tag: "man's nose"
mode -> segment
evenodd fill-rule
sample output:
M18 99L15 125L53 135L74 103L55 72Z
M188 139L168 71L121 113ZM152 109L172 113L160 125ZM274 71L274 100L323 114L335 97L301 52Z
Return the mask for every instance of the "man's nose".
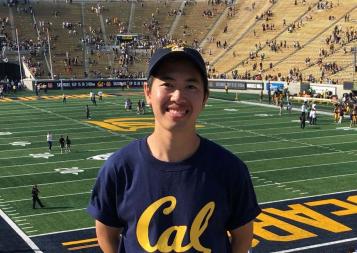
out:
M175 89L172 94L171 99L175 101L179 101L183 99L184 97L184 92L180 89Z

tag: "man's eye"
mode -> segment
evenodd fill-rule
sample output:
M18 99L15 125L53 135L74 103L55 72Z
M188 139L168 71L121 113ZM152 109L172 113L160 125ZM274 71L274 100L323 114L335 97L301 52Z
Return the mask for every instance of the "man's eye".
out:
M190 89L197 89L197 86L193 85L188 85L187 88Z

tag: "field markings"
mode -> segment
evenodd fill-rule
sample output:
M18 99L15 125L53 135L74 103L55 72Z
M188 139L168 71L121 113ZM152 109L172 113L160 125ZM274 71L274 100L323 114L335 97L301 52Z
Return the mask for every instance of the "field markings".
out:
M40 111L43 112L50 114L52 114L59 118L63 118L76 123L80 125L97 129L101 131L107 132L112 134L115 135L113 132L109 131L106 130L100 127L89 124L76 119L71 118L54 112L40 108L36 107L37 106L32 106L23 102L17 101L14 102L18 103L24 105L24 106L32 108Z
M291 170L305 168L315 167L324 166L334 165L350 163L356 163L356 160L352 160L350 161L338 162L332 163L328 163L312 165L299 166L291 167L282 168L278 169L268 170L255 171L251 171L251 174L255 175L256 174L265 173L281 171Z
M45 212L37 214L33 214L27 215L17 216L17 218L25 218L41 216L46 215L51 215L60 213L64 213L80 211L86 210L86 208L76 208L78 209L73 209L61 211L47 212Z
M42 253L42 252L38 246L19 228L4 212L0 209L0 215L9 225L24 241L34 252L38 253Z
M26 226L24 227L20 227L24 230L33 229L35 227L31 226Z
M301 252L302 250L306 250L310 249L319 248L332 245L344 243L348 242L357 241L357 237L353 238L352 238L335 241L330 242L326 243L317 244L308 246L291 249L279 251L271 252L274 253L286 253L297 252Z
M89 194L93 191L87 191L85 192L81 192L66 194L56 195L46 196L42 196L41 199L47 199L52 198L63 197L79 195ZM31 198L27 198L25 199L21 199L6 201L3 203L12 203L16 202L29 201L33 199Z
M285 199L271 201L263 202L258 203L261 205L265 205L277 203L290 201L299 200L310 198L319 197L329 196L335 194L339 194L348 193L353 191L357 191L357 188L354 189L346 190L345 191L333 192L326 193L313 195L308 196L300 197Z
M279 188L283 188L283 190L289 191L294 188L287 188L286 185L278 182L273 182L275 181L268 180L265 178L263 178L255 176L254 178L257 179L258 182L264 184L262 185L270 184L275 186ZM301 190L296 190L299 191Z
M115 143L128 142L128 140L111 140L113 141L108 141L89 143L84 143L73 145L70 147L76 146L74 147L88 146L92 146L104 144ZM0 151L0 152L19 151L25 150L30 152L34 152L31 150L35 150L39 149L43 150L44 149L48 149L47 146L45 146L47 143L42 147L38 147L30 148L31 147L18 149L4 150ZM11 157L4 157L0 158L1 159L5 160L8 159L20 158L29 157L29 155L25 156ZM59 152L51 152L51 154L62 154ZM88 151L97 151L97 150L85 150ZM100 149L98 149L99 152Z
M287 151L291 149L303 148L307 148L303 146L302 145L304 144L301 144L301 146L282 147L282 148L265 149L261 149L246 151L238 151L240 155L241 154L256 152L273 151L278 150L285 150ZM226 147L236 146L233 144L231 145L222 145Z
M73 162L77 162L81 161L86 160L86 158L83 158L79 159L66 160L58 161L50 161L38 163L21 164L17 165L11 165L1 166L1 168L0 169L5 168L21 167L24 166L30 166L35 165L33 166L39 165L43 165L55 163L60 163Z
M307 157L323 155L333 154L342 153L346 153L346 151L330 151L332 152L317 153L302 155L289 156L285 157L280 157L268 158L252 160L244 160L245 163L254 162L269 161L274 160L278 160L294 158ZM232 152L237 155L241 153L238 152ZM357 150L349 150L351 151L349 152L354 151L352 152L357 151Z
M10 141L15 138L20 139L18 138L22 138L33 142L32 143L32 144L37 143L42 143L46 142L46 135L38 134L37 135L33 135L29 136L30 135L22 136L9 136L8 138L4 138L2 137L3 140L8 139L10 139L7 141ZM95 129L94 129L90 131L83 131L72 133L72 135L78 133L78 135L85 135L89 133L98 133L101 135L88 137L88 134L85 138L85 139L102 138L113 137L109 135L103 135L103 133L101 132L95 131ZM44 141L32 141L32 140L32 138L37 140L40 138L44 139ZM74 140L81 140L84 138L75 137L77 138L71 138ZM65 132L67 131L64 131L69 129L60 128L61 131ZM51 129L51 131L52 133L57 130ZM39 133L39 131L28 131L30 132L34 132ZM6 143L2 143L4 144L0 144L1 145L9 145ZM47 129L42 132L48 132L48 129ZM80 128L72 128L75 129L82 129ZM24 133L25 131L23 132L17 132L20 133ZM59 136L61 134L55 134Z
M331 176L322 177L312 178L297 180L292 181L288 181L280 182L280 184L289 184L303 182L309 181L322 180L334 178L353 176L356 176L357 174L357 173L350 173L348 174L342 174ZM265 184L263 185L256 185L255 188L258 188L270 186L274 186L276 184Z
M40 234L34 235L29 236L32 238L35 237L44 236L56 234L70 232L80 231L84 230L93 229L96 227L92 226L90 227L80 228L76 229L66 230L58 231L47 233Z
M349 192L353 191L357 191L357 189L354 189L350 190L337 192L320 194L316 195L306 196L293 198L287 199L279 200L264 202L259 203L259 204L264 205L278 203L282 202L296 200L300 200L315 197L319 197L328 196L332 194L348 193ZM90 229L95 229L95 227L93 225L92 227L88 227L75 229L58 231L46 233L43 233L29 236L32 237L30 238L37 237L51 235L56 234L69 232L80 231ZM280 183L276 183L276 185L280 185Z
M95 177L93 178L88 178L73 180L62 181L47 183L42 183L36 184L41 186L46 185L62 184L69 183L85 181L94 180L97 178ZM6 187L0 188L0 190L14 189L27 187L31 187L34 185L22 185L20 186L16 186ZM7 204L6 204L4 205L9 205ZM1 207L1 203L0 205Z
M81 160L83 160L82 158Z
M29 225L32 224L27 222L25 223L18 223L19 226Z

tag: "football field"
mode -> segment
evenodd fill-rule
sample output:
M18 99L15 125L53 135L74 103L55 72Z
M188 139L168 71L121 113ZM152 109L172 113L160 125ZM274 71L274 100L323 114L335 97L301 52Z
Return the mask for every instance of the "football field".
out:
M357 128L349 128L348 118L340 126L333 122L332 115L318 114L317 126L306 124L306 129L301 129L298 119L299 111L294 111L290 114L285 110L280 117L278 108L259 103L256 96L239 96L240 101L234 101L235 94L213 93L197 123L199 134L220 144L241 158L249 167L258 199L265 213L258 219L254 239L255 252L298 252L321 249L327 246L347 249L349 245L357 245ZM149 107L143 116L136 113L137 100L145 98L141 90L122 91L118 90L105 90L103 100L93 106L89 100L89 90L66 91L68 103L62 103L62 93L51 91L39 99L28 93L12 99L0 99L0 210L15 224L12 228L16 227L37 244L40 249L42 244L37 239L51 235L93 228L94 221L85 211L98 170L109 155L135 139L148 135L153 130L153 116ZM36 183L40 190L40 197L46 208L32 209L31 187ZM61 135L72 140L71 151L61 154L58 141ZM65 243L77 239L59 239L58 250L49 252L61 252L76 251L68 248ZM55 138L52 152L47 149L46 135L50 130ZM84 242L79 250L94 249L97 244L93 241ZM124 111L124 100L130 97L133 103L133 110ZM91 118L86 119L85 105L89 105ZM6 235L0 231L0 240L6 240ZM326 111L333 109L325 106Z

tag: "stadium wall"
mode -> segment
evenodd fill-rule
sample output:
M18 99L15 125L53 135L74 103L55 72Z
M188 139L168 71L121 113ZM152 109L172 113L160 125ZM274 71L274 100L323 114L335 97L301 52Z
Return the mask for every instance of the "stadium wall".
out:
M320 83L291 82L289 83L281 81L244 80L230 79L209 79L209 89L224 90L227 84L228 89L244 93L260 94L261 90L266 93L269 91L282 90L287 87L289 92L292 95L311 89L315 90L317 93L321 93L325 91L331 91L333 95L337 95L338 97L342 97L343 93L350 92L352 90L345 90L343 85L339 85ZM28 78L23 80L25 85L29 90L34 90L35 86L40 86L41 88L54 89L67 89L90 88L113 88L117 87L120 88L128 86L130 87L137 88L142 87L146 80L145 78L129 79L67 79L55 80L43 79L39 80Z
M260 94L262 89L266 94L270 88L271 91L279 90L283 90L284 88L288 88L289 93L293 95L304 91L308 91L310 89L314 90L318 93L322 93L326 91L331 91L333 95L336 95L341 98L343 94L347 92L351 92L350 88L346 90L344 85L339 85L324 83L295 82L272 81L252 80L221 79L209 79L209 85L210 89L223 89L224 91L226 84L229 90L233 90L244 93L244 92L256 94Z

